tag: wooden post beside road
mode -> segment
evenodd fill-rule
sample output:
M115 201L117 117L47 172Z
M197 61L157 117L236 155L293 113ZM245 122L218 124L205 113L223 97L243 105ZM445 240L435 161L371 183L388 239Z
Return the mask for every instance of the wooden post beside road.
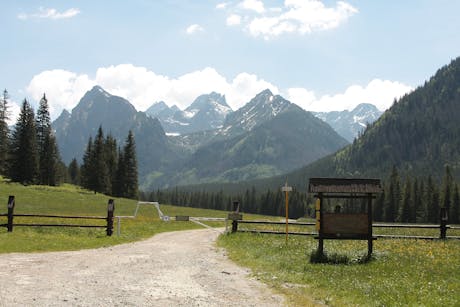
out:
M288 186L287 182L286 180L285 186L282 187L282 191L285 192L285 202L286 220L286 244L288 240L288 221L289 217L288 198L288 192L292 191L292 187Z
M109 199L108 203L107 216L107 226L106 233L107 231L107 236L111 236L113 232L113 227L114 209L115 209L114 205L114 201L113 199Z
M7 230L8 232L12 232L13 230L13 223L14 213L15 201L15 197L13 196L9 196L8 201L8 205L7 203L8 209L8 217Z
M447 226L448 220L448 215L447 208L443 207L441 208L440 209L440 239L446 239Z

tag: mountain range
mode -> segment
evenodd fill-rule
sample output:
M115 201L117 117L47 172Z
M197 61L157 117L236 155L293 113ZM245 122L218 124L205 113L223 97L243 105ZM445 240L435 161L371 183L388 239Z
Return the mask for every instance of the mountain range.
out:
M186 110L181 111L174 107L170 108L163 102L156 103L146 112L138 112L126 99L112 95L100 87L96 86L83 96L71 113L64 111L53 123L62 158L67 164L75 156L80 162L90 136L94 137L100 125L106 134L110 134L121 144L127 136L129 129L133 131L136 139L140 181L144 189L209 182L232 182L274 176L300 167L333 152L346 145L347 141L339 135L326 123L278 95L274 95L268 90L262 91L241 108L233 112L226 102L224 96L214 93L199 96ZM167 135L162 125L175 129L177 135Z
M262 190L269 188L277 189L288 177L290 183L302 190L306 189L310 177L367 177L384 179L388 177L394 166L402 176L409 175L425 178L430 175L436 180L440 181L448 164L453 178L460 178L460 127L458 119L460 112L460 57L437 71L430 79L410 93L397 100L378 120L366 127L362 134L349 145L334 153L292 172L266 179L253 180L239 183L216 186L207 185L207 191L224 189L228 191L241 191L242 186L253 186Z
M268 177L290 171L335 151L347 144L346 140L341 137L328 125L308 112L293 104L278 95L273 95L268 89L260 93L240 109L228 115L222 128L215 130L212 135L207 135L210 139L174 168L160 176L155 176L154 181L148 181L143 187L159 185L163 186L174 185L182 185L211 182L234 182L251 179Z
M313 114L327 123L338 133L350 142L351 142L370 124L371 124L380 117L383 112L377 109L377 107L368 103L362 103L357 106L351 111L346 110L342 111L320 112L312 112Z
M95 137L100 125L106 134L111 134L117 141L119 145L122 145L130 129L134 133L136 140L139 169L141 177L151 170L158 170L163 168L181 157L170 143L158 119L149 117L143 112L138 112L130 102L123 98L111 95L99 86L95 86L83 96L78 104L70 113L65 111L52 123L62 159L68 164L74 157L80 161L90 137Z
M219 128L223 125L226 115L232 112L232 110L228 105L224 96L214 92L200 96L199 95L192 104L183 111L176 106L169 108L165 102L161 101L152 105L145 113L150 116L158 118L166 132L170 134L184 134L207 130L211 130Z

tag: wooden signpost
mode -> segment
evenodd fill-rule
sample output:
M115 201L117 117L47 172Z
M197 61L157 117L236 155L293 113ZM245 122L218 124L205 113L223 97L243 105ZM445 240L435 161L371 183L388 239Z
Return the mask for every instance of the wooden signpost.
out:
M372 201L376 196L374 195L382 192L381 183L379 179L355 179L333 178L310 178L308 191L314 195L317 199L315 208L316 212L316 227L318 231L318 252L323 255L323 240L328 239L337 239L368 240L368 256L372 255L374 239L372 229ZM361 204L361 209L356 208L351 212L341 212L341 206L337 205L332 212L325 210L325 200L331 200L329 199L356 200Z
M287 180L284 186L283 186L281 190L284 192L285 192L285 203L286 221L286 243L288 240L288 213L289 209L288 204L288 192L290 192L292 191L292 187L287 185Z

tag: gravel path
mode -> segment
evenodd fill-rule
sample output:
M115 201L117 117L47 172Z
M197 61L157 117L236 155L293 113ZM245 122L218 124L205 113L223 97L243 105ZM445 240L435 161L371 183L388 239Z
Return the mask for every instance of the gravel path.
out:
M214 230L199 230L163 233L144 241L120 245L114 247L70 252L57 252L30 254L8 254L0 255L0 306L192 306L279 306L284 304L282 297L274 294L264 285L250 277L248 270L237 266L227 259L223 250L215 247L214 243L219 233Z

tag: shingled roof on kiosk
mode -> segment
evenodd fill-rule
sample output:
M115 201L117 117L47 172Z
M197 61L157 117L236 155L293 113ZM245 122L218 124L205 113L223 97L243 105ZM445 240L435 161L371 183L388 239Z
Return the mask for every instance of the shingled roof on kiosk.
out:
M379 179L360 179L328 178L310 178L309 183L309 193L382 193L382 187Z

